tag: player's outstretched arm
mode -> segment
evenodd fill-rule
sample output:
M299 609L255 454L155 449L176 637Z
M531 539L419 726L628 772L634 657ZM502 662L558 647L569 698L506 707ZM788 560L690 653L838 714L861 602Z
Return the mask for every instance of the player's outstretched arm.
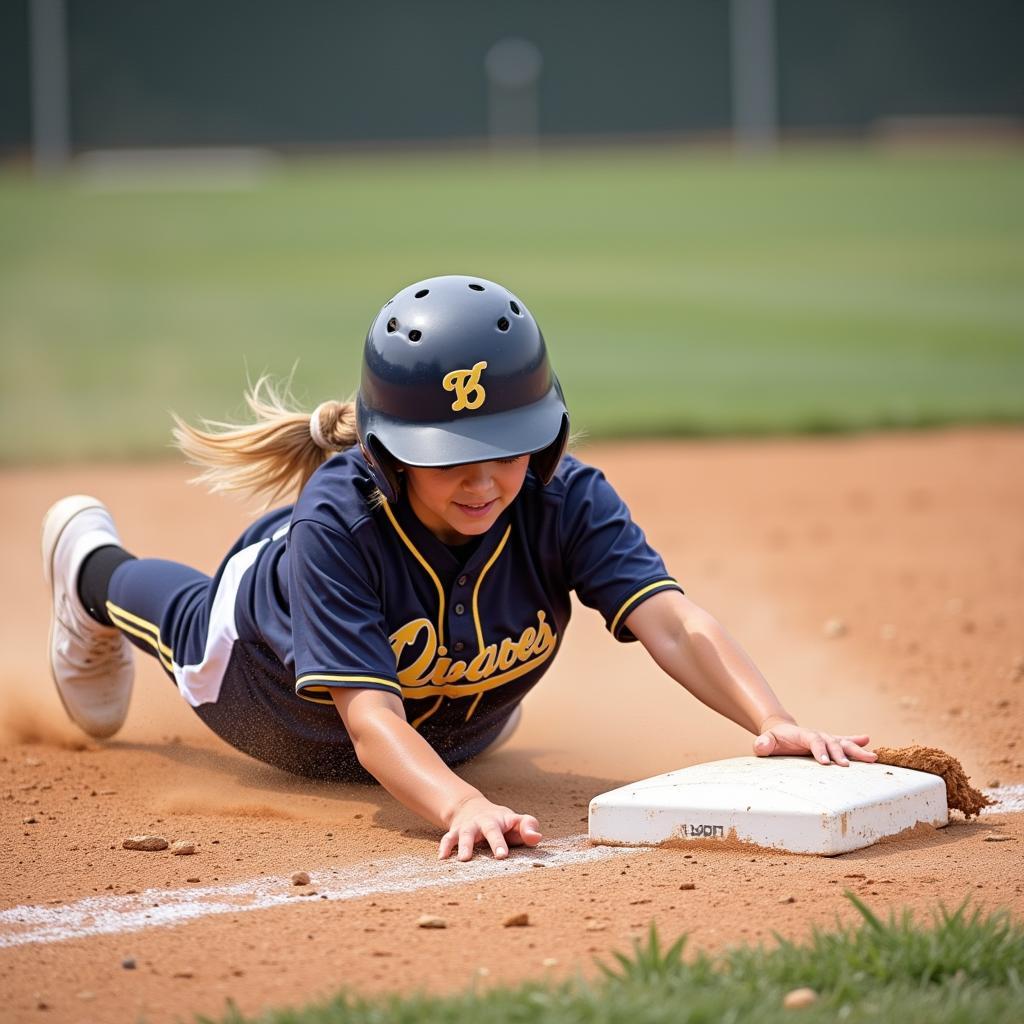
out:
M461 779L448 768L426 740L408 724L400 697L374 689L331 689L332 697L354 746L359 761L399 802L432 824L446 830L439 846L439 858L444 859L457 849L459 861L470 860L477 844L487 843L497 859L507 857L509 846L522 845L535 846L542 838L537 819L491 802L478 790Z
M847 766L850 760L873 761L876 755L865 748L870 738L865 735L839 735L801 727L787 712L753 662L715 618L678 591L664 591L649 598L629 615L625 623L662 669L704 703L756 735L753 752L760 756L783 754L811 754L820 762Z

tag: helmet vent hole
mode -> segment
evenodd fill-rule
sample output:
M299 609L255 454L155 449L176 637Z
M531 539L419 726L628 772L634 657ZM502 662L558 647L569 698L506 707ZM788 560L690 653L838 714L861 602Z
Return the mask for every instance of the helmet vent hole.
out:
M469 289L480 292L485 291L484 286L475 283L471 283L468 285Z
M499 330L503 332L508 331L510 324L509 320L505 317L501 317L497 322L497 326Z
M429 293L429 289L421 289L420 291L416 292L414 297L418 299L427 296Z
M386 329L388 334L394 333L397 329L398 324L396 318L392 317L387 321Z
M514 300L510 302L510 307L513 313L518 316L522 316L521 310L518 304Z
M408 332L408 338L410 342L417 343L421 340L422 334L418 329L413 329Z

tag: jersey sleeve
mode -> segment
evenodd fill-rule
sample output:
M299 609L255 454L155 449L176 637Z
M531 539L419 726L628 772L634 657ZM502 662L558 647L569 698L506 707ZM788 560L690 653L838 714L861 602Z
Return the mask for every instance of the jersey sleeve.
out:
M601 612L610 632L620 641L629 642L637 639L623 624L629 613L654 594L667 589L682 591L680 584L668 574L662 558L648 543L642 530L633 520L625 503L598 469L580 463L566 478L566 489L559 519L560 546L569 584L583 603Z
M388 642L381 602L364 558L354 538L313 521L305 520L293 523L289 535L289 589L296 677L295 690L299 697L317 703L331 703L330 690L335 687L376 689L401 694L393 653Z

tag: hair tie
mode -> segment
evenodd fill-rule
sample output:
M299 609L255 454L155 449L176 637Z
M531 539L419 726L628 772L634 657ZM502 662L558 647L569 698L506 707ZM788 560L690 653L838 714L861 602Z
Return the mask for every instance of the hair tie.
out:
M310 435L315 444L321 449L328 450L333 447L325 440L322 430L321 421L321 414L325 406L332 403L326 400L316 407L310 416L309 429Z

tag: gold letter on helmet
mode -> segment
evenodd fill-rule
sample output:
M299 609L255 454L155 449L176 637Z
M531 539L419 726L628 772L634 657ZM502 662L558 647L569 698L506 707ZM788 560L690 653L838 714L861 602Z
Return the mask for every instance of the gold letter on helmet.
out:
M487 361L479 361L471 369L453 370L446 375L443 380L443 386L446 391L456 391L456 398L451 407L453 411L460 411L464 409L472 410L478 408L484 403L486 396L485 388L480 383L480 376L487 365Z

